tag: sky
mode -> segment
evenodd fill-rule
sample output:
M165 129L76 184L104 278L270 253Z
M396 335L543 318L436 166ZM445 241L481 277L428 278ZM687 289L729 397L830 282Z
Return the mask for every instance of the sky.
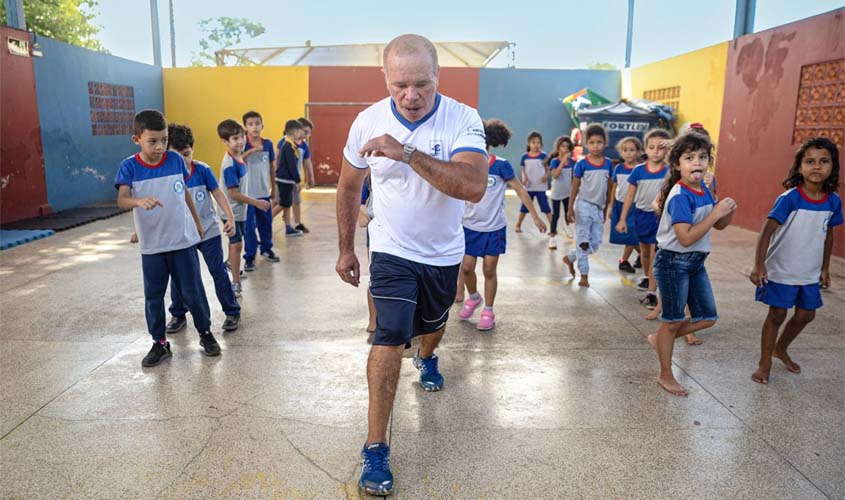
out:
M435 41L508 41L516 43L512 53L503 52L489 67L548 68L583 68L592 63L610 63L620 68L624 66L628 0L533 0L529 2L463 1L448 0L390 1L315 0L296 2L265 0L172 0L174 6L176 53L176 66L187 66L199 48L200 32L196 25L201 19L221 17L240 17L263 23L267 31L263 35L242 43L242 47L298 46L309 40L315 45L386 42L397 35L410 32L421 34ZM635 0L632 66L637 66L732 39L736 0ZM116 56L153 64L153 55L149 0L100 0L95 22L103 28L99 37L106 49ZM757 0L754 30L760 31L842 7L843 0ZM168 0L158 0L163 66L171 66Z

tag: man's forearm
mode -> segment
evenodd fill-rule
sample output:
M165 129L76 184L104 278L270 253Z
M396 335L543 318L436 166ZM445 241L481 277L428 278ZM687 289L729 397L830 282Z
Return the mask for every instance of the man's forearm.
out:
M443 162L419 151L415 151L410 158L410 165L415 172L441 192L454 198L474 202L480 201L486 189L486 181L487 173L468 162L459 161Z
M336 195L336 214L338 227L339 245L340 254L354 252L354 246L355 226L360 208L360 193L357 193L343 182L339 182Z

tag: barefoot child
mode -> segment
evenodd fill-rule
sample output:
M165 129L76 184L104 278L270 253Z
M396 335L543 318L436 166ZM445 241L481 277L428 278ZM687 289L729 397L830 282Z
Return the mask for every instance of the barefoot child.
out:
M520 163L522 170L522 181L530 197L529 204L523 201L515 228L515 232L522 232L521 227L526 215L530 212L527 207L532 204L531 200L537 199L541 211L546 215L547 219L551 221L551 211L546 193L549 169L545 162L547 155L542 150L542 135L536 131L532 131L529 135L527 141L527 153L522 156Z
M603 125L593 124L587 127L585 134L585 142L589 153L585 158L577 162L574 168L567 223L576 223L576 249L570 251L563 259L571 275L575 277L574 263L577 261L580 274L579 287L589 287L589 255L596 252L601 244L608 205L613 195L610 179L612 162L602 155L607 139L607 133Z
M752 380L762 384L768 384L772 356L780 359L791 373L800 373L800 366L791 359L787 352L788 347L815 316L815 310L822 306L821 289L828 288L830 281L829 268L833 239L833 227L843 224L842 203L836 192L839 178L839 160L836 145L826 138L813 138L805 142L796 153L794 163L783 185L788 191L779 196L763 227L757 244L755 265L749 278L757 287L755 299L770 306L762 329L761 354L758 368L752 375ZM795 311L778 338L778 331L786 318L787 310L793 307Z
M487 149L489 156L488 189L480 202L476 203L467 202L463 219L466 247L461 268L461 274L469 294L458 317L464 320L469 319L483 302L484 307L477 325L478 330L486 331L495 327L495 317L493 306L497 289L497 267L499 256L506 251L505 189L508 185L514 189L530 213L536 226L542 234L547 229L536 212L528 193L516 178L512 167L509 162L490 153L493 147L506 146L511 136L511 132L501 120L493 119L484 122ZM483 258L483 272L485 279L485 295L483 300L477 289L476 264L479 257Z
M624 161L615 167L611 178L614 192L614 201L612 206L610 232L610 243L624 245L623 253L618 266L619 270L628 273L636 273L634 267L630 264L629 259L634 250L638 248L639 242L636 235L633 231L622 233L616 229L619 222L623 207L630 185L627 181L642 155L643 148L640 140L635 137L625 137L617 143L616 148ZM629 212L626 222L628 228L635 228L633 212Z
M575 162L572 156L573 142L568 136L560 136L555 142L554 152L545 161L552 177L550 196L552 200L552 215L550 231L549 249L557 249L556 239L557 227L561 213L561 205L563 206L564 216L562 227L565 234L569 239L573 236L566 222L566 214L568 210L572 179L572 172Z
M662 211L657 238L660 248L654 260L654 276L658 284L663 310L658 332L649 336L648 341L657 352L660 364L658 384L673 395L686 396L689 392L677 382L672 371L672 355L675 339L713 326L718 318L713 293L704 263L711 249L710 228L723 229L729 225L737 205L732 199L726 198L716 204L702 180L712 159L713 146L707 136L691 133L679 137L669 153L670 173L662 189L663 196ZM686 319L685 308L689 304L691 318Z

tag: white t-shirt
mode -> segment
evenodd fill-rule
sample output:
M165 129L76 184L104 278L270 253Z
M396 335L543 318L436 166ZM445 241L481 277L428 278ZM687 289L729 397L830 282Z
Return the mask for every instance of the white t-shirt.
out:
M465 248L462 224L465 202L445 195L418 175L409 165L383 157L362 157L357 153L366 142L384 134L389 134L402 144L411 143L421 152L442 161L448 161L458 152L471 151L487 156L483 125L477 111L448 97L437 94L434 106L430 113L416 122L408 122L396 109L391 97L387 97L359 113L352 125L344 151L344 157L353 167L361 169L370 168L374 199L373 206L375 217L369 226L371 251L385 253L423 264L438 266L451 266L461 262Z
M534 155L527 153L523 154L520 161L520 164L527 180L525 187L527 191L534 192L545 192L547 187L546 182L542 179L546 172L546 167L544 163L547 155L544 151Z

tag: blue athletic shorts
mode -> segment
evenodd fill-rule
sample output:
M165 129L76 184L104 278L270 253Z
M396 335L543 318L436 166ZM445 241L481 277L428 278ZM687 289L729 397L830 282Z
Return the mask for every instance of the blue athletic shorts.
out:
M377 314L377 324L373 345L408 345L414 336L433 333L443 328L447 322L450 309L455 299L460 264L449 266L433 266L415 262L385 253L373 252L370 267L370 292L373 298Z
M506 227L497 230L486 232L477 231L464 227L465 239L465 254L475 257L483 257L487 255L496 256L506 253Z
M634 209L630 209L626 220L628 231L627 233L620 233L616 231L616 226L619 221L624 203L619 201L614 201L611 215L610 236L610 243L615 244L620 244L628 246L637 246L639 242L636 231L634 216Z
M531 200L537 199L541 212L546 214L551 213L551 209L548 200L547 193L544 191L528 191ZM529 212L527 207L522 203L520 210L521 213L528 214Z
M778 308L789 309L795 307L806 310L814 310L818 309L823 305L819 283L807 285L786 285L771 281L767 281L760 287L756 288L756 300L772 307Z
M656 238L659 225L659 219L655 212L641 210L633 207L635 223L637 237L640 243L651 244L657 244L657 239Z
M243 237L245 233L245 221L235 221L234 224L236 231L235 235L228 237L229 244L235 244L239 243L243 241ZM223 223L225 224L227 220L223 219Z

